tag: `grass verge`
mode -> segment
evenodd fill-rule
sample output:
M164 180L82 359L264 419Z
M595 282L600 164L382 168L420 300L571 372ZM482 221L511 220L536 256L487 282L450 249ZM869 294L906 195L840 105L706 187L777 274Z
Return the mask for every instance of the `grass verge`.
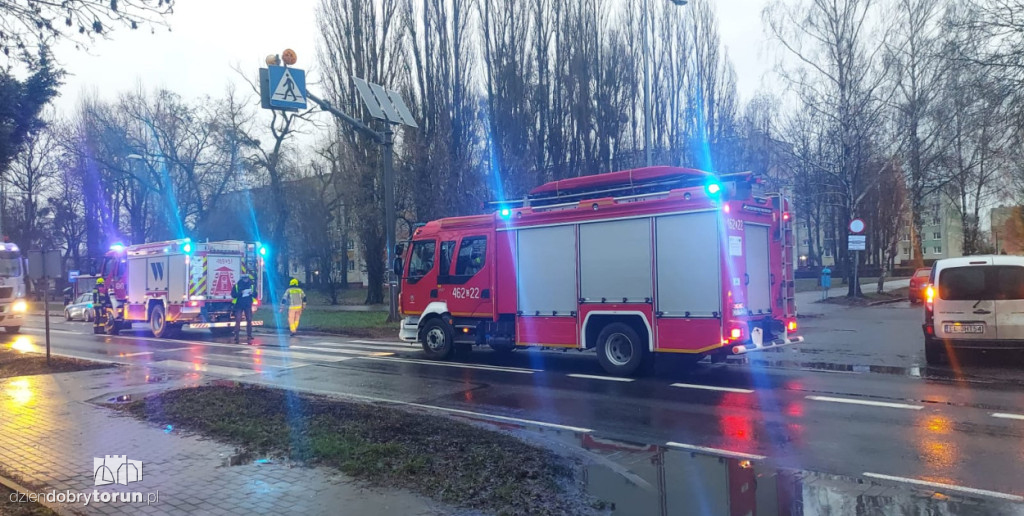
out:
M13 348L19 346L39 347L25 341L15 339L0 347L0 378L57 373L70 372L111 367L112 365L51 355L51 361L48 367L45 355L40 353L35 349L30 352L23 352Z
M885 292L879 293L862 286L863 297L851 298L844 296L831 297L825 300L818 301L818 302L848 306L871 306L877 304L907 300L909 289L906 287Z
M577 514L584 507L577 497L566 495L575 470L569 460L503 433L487 430L445 417L415 413L376 405L353 403L298 394L289 391L249 386L208 386L164 392L118 408L147 421L161 425L169 424L234 444L247 454L285 457L306 463L332 466L349 475L379 485L410 489L448 504L502 514L527 514L536 515Z
M314 331L341 334L359 337L384 338L397 336L398 330L398 324L390 324L386 322L387 312L343 312L306 309L303 313L300 322L299 331ZM288 330L287 313L262 308L254 314L256 319L264 321L264 328Z
M38 503L27 501L12 501L11 496L15 491L8 489L5 485L0 485L0 515L7 516L56 516L57 513Z

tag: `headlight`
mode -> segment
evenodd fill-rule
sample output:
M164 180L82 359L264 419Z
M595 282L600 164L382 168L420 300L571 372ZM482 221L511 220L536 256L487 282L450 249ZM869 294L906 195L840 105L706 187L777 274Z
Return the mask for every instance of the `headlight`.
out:
M27 312L27 305L26 301L22 300L18 300L13 303L12 307L12 311L15 312L23 313Z

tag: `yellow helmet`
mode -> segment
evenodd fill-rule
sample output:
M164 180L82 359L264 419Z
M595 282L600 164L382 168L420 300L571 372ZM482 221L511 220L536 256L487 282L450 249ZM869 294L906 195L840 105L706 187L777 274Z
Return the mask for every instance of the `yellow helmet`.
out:
M97 285L104 284L105 282L104 278L100 277L101 278L97 278L96 283Z
M290 281L289 285L292 286L297 286L299 285L299 281L297 279L293 278Z

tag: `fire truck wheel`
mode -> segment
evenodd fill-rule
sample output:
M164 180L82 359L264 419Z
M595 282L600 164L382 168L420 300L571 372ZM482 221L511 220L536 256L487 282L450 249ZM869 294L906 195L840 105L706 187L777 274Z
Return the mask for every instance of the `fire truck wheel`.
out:
M420 338L423 349L428 358L444 360L451 358L455 349L453 341L453 336L454 332L449 324L439 318L434 318L425 322L420 334Z
M597 339L597 350L598 358L603 368L610 374L620 376L628 376L634 374L643 362L647 351L646 344L632 327L623 323L612 323L604 327Z
M152 309L150 315L150 329L156 338L163 338L169 336L171 332L171 325L167 324L164 306L160 304L155 304Z

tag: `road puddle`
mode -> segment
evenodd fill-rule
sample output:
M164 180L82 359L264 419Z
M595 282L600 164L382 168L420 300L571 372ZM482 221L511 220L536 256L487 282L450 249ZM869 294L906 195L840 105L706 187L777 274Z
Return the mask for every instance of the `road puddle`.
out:
M872 478L840 475L774 466L757 455L704 449L687 445L654 445L602 438L590 433L577 433L503 422L491 422L478 418L463 418L502 430L510 430L522 437L556 448L569 447L583 460L583 488L594 500L595 513L619 516L682 515L775 516L927 516L959 515L996 516L1024 515L1024 504L1010 501L1014 494L996 493L983 494L950 486L914 484L915 480L877 475Z
M807 471L775 468L755 460L719 456L664 446L646 446L596 438L587 434L581 438L581 447L605 460L598 460L586 466L586 491L598 498L605 509L614 515L680 515L684 514L809 516L814 515L932 515L1024 515L1024 506L1000 500L965 497L956 492L928 488L916 489L893 483Z

